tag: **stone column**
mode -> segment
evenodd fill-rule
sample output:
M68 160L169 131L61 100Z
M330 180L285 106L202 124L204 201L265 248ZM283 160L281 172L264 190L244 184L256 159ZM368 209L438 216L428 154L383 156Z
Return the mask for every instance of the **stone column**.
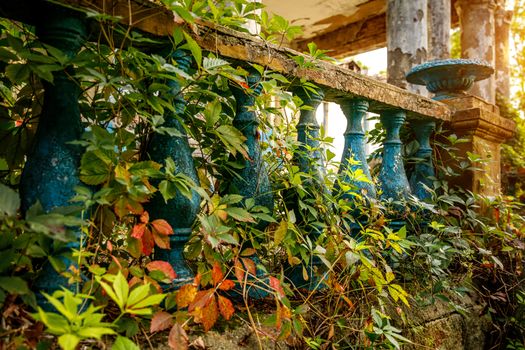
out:
M391 221L389 225L393 230L399 230L405 223L403 218L406 208L404 202L411 193L410 186L405 172L402 151L402 142L400 139L400 130L406 118L406 112L402 110L386 110L381 113L380 119L386 132L386 137L383 143L383 149L381 169L378 178L380 191L379 199L383 201L388 210L387 215Z
M429 60L436 59L445 59L450 57L450 40L451 18L451 0L428 0L428 25L429 51L428 58Z
M157 192L146 206L151 219L165 219L174 230L174 234L170 236L170 249L155 248L155 259L166 261L172 265L177 275L170 286L166 286L167 289L177 289L191 281L194 277L193 273L186 263L183 255L184 247L192 232L191 228L198 214L200 205L200 196L193 190L191 200L178 190L176 195L171 199L165 202L161 194ZM150 159L166 166L166 159L171 158L175 164L177 173L183 174L192 180L198 186L199 182L193 159L192 153L185 130L178 118L183 118L186 103L181 93L181 85L175 80L170 80L167 84L170 89L167 93L174 97L173 103L176 112L167 114L163 127L174 128L180 132L180 136L172 136L164 134L154 133L148 145L147 152ZM188 72L191 64L191 56L187 51L177 50L170 55L177 63L178 67L184 72Z
M302 99L304 105L310 108L301 110L299 121L297 125L297 136L299 144L299 152L295 155L295 159L299 165L300 171L311 174L317 183L313 185L324 187L324 176L325 172L323 162L323 158L319 143L320 129L316 117L316 111L319 105L322 101L324 97L324 92L320 89L315 92L310 91L306 91L301 87L294 90L294 94Z
M470 59L480 59L485 61L494 67L495 65L495 22L494 13L496 6L495 0L457 0L456 7L460 20L462 57ZM495 79L493 76L485 80L475 83L470 91L471 94L478 96L490 103L495 104Z
M301 99L306 109L301 109L300 116L297 126L297 138L299 146L294 156L294 160L298 166L300 171L311 176L303 179L303 186L304 198L294 189L289 191L292 193L290 200L289 208L293 208L297 217L296 225L303 226L305 231L312 242L316 242L322 232L322 228L316 222L310 213L299 206L299 201L314 201L316 197L315 193L329 193L325 183L325 170L323 162L323 156L319 143L320 129L316 117L316 110L323 101L324 93L322 89L310 90L306 90L301 86L293 89L293 93ZM317 257L311 254L306 265L296 265L286 270L286 274L295 287L315 290L321 287L325 272L324 263Z
M20 189L22 211L25 212L38 201L45 212L73 205L70 201L76 192L74 188L80 184L79 170L82 148L70 143L80 139L83 131L78 100L81 93L79 82L74 79L73 67L69 67L53 73L53 83L43 82L44 90L44 101L32 149L27 156L27 161L21 176ZM36 33L41 41L60 50L69 58L73 58L81 48L87 38L87 26L82 16L72 11L53 7L46 9L45 20L36 25ZM43 267L34 285L35 291L52 294L54 290L68 286L68 280L57 273L48 261ZM75 259L70 256L71 250L79 248L81 231L79 227L70 227L76 234L77 239L53 251L54 257L59 258L66 268L76 264ZM47 310L54 309L39 292L37 296L38 304ZM75 289L70 284L69 289Z
M430 143L430 137L434 130L435 126L435 122L432 120L413 120L410 124L419 143L419 148L415 156L418 160L409 181L413 193L419 200L430 200L432 193L427 190L432 188L432 178L435 174L432 157L432 149Z
M422 63L427 60L428 43L427 34L427 0L388 0L387 15L387 47L388 51L387 58L388 63L387 68L388 83L404 88L427 97L428 93L424 87L410 84L405 80L405 74L414 66Z
M508 99L510 96L509 47L510 24L512 20L513 12L505 10L505 9L502 3L496 10L495 15L495 36L496 46L495 50L496 92Z
M342 174L341 182L355 186L358 191L353 190L343 194L343 198L349 200L353 200L356 192L360 195L370 198L376 198L376 192L369 169L366 157L365 146L366 142L365 137L365 132L363 128L363 122L368 111L369 104L367 100L346 98L340 104L341 108L347 120L347 126L344 134L345 138L345 143L339 171L340 176ZM356 179L356 175L360 173L365 176L360 179ZM349 170L353 176L348 175ZM362 181L365 177L368 181Z

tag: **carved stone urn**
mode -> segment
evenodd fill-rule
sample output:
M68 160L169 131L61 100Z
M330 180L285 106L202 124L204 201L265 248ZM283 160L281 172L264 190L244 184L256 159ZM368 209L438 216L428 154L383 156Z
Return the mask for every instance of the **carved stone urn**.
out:
M435 94L433 100L442 100L465 95L467 91L471 88L474 82L486 79L494 73L494 68L482 60L472 59L445 59L443 60L432 60L414 67L406 74L406 80L410 83L418 85L425 85L427 90Z

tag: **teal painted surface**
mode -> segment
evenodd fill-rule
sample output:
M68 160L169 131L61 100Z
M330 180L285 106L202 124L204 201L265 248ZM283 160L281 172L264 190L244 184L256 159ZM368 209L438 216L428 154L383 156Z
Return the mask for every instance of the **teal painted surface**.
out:
M365 147L366 143L365 134L363 127L363 122L366 117L369 105L367 101L359 99L347 99L340 103L340 106L347 119L347 127L344 135L345 141L339 174L343 174L341 181L356 187L358 191L369 198L376 198L376 190L374 184L353 179L346 171L349 170L354 173L360 169L371 182L372 180L367 162ZM352 201L355 195L351 192L343 194L343 198Z
M320 89L315 92L309 90L305 91L302 87L298 87L292 92L303 100L303 105L311 107L311 109L302 109L297 126L298 140L299 144L298 151L294 156L294 160L299 167L300 171L312 175L313 179L306 179L303 184L309 191L314 191L329 192L324 183L325 171L323 160L323 155L319 147L320 128L316 118L316 110L324 98L324 92ZM303 288L310 290L315 290L324 287L321 282L324 278L326 267L319 258L313 256L305 268L308 276L306 281L303 276L303 265L298 265L287 269L286 275L296 287ZM309 226L307 231L312 242L315 242L321 234L320 228ZM291 196L290 202L290 206L297 215L301 213L298 205L299 195L295 193ZM301 215L298 215L296 225L304 224L304 220Z
M191 200L180 193L166 203L160 193L156 193L146 207L152 219L165 219L174 230L174 234L170 236L170 249L155 248L155 259L166 261L172 265L177 275L171 287L177 288L184 284L189 283L194 277L192 270L186 264L183 253L184 247L192 232L191 228L198 213L201 199L197 192L193 191ZM167 84L171 88L169 93L175 96L174 103L176 114L171 113L165 116L164 127L177 129L183 136L171 136L163 134L154 134L148 146L147 152L150 159L164 165L167 158L171 157L176 165L177 171L189 177L199 186L199 181L193 160L192 153L185 130L178 118L183 118L186 103L181 93L181 88L178 82L171 79ZM191 63L191 57L181 50L176 50L172 56L180 68L187 72Z
M399 137L400 129L406 119L406 115L404 111L383 111L380 118L386 133L386 138L383 145L382 165L378 179L379 185L382 191L379 199L383 201L393 201L401 203L406 199L411 192L409 184L404 167L402 152L402 143ZM404 225L404 222L392 216L391 227L395 230ZM402 204L395 204L393 208L396 212L404 209Z
M431 192L424 187L433 188L433 183L432 179L435 175L435 171L432 159L432 149L430 145L430 137L434 130L436 122L424 120L413 120L410 124L415 134L419 144L419 148L415 156L421 160L416 163L413 173L410 178L410 186L414 195L419 199L425 201L431 199Z
M81 123L78 101L81 92L78 83L71 77L74 73L69 67L67 71L53 72L54 84L43 82L45 92L42 113L39 118L38 128L35 137L33 147L27 157L27 161L21 176L20 188L22 211L26 212L30 206L39 201L46 212L56 208L71 206L70 200L75 194L74 187L80 184L78 169L82 152L80 148L69 143L80 138L83 131ZM83 19L66 10L55 9L46 13L46 20L41 24L37 26L37 34L42 42L54 46L70 57L74 57L86 39L87 29ZM40 276L35 282L35 290L51 293L62 286L67 286L67 280L60 276L48 262L43 267ZM52 308L41 295L37 295L37 302L48 310ZM68 248L78 248L80 240L80 228L76 230L78 240L69 244ZM63 262L68 266L76 264L71 260L63 257ZM66 251L53 254L69 253Z

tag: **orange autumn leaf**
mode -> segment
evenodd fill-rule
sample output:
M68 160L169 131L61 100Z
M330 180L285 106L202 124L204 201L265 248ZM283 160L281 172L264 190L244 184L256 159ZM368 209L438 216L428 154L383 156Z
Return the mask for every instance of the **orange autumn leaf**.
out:
M234 272L237 279L240 283L243 283L245 275L245 270L239 259L235 259L234 264Z
M150 284L155 288L158 293L163 293L163 290L159 283L155 280L151 278L148 276L144 276L144 283L147 284L149 283Z
M188 311L191 312L194 310L198 309L202 309L208 305L213 298L214 294L214 289L210 289L206 290L197 292L194 299L190 304L188 307Z
M167 329L173 325L173 316L169 313L165 311L157 311L153 316L151 320L150 329L151 333L164 330Z
M198 287L200 284L202 276L201 273L196 273L198 274L194 277L193 284Z
M161 219L159 219L152 221L151 224L153 228L158 234L163 235L171 235L173 234L173 230L169 223L165 220Z
M224 273L223 273L219 263L217 262L214 263L212 270L212 278L214 285L216 285L223 280L224 276Z
M140 221L145 224L149 222L149 215L147 211L145 211L141 214L140 219Z
M171 264L165 261L156 260L151 262L146 265L146 268L150 271L161 271L167 277L172 280L176 278L176 274Z
M165 249L170 249L170 243L169 236L161 235L154 233L153 236L154 241L156 245L160 248Z
M252 259L248 258L241 258L242 261L247 271L251 274L255 276L256 274L256 265L254 261Z
M197 307L190 313L194 318L194 322L202 324L205 331L210 330L216 322L218 318L219 314L219 310L217 304L216 299L212 294L210 299L208 303L203 307Z
M219 289L225 291L232 290L230 289L234 288L235 284L232 280L226 279L219 285Z
M276 278L272 276L270 276L269 279L270 287L276 291L282 297L286 296L285 295L285 293L281 285L280 281Z
M235 311L233 304L228 298L219 295L218 298L218 303L220 312L223 317L227 320L229 320L234 313Z
M142 283L142 280L139 278L135 276L133 276L128 282L128 286L130 289L134 286Z
M146 224L142 223L141 224L137 224L133 227L131 236L137 239L141 242L142 246L142 250L143 254L147 256L151 254L154 244L154 240L150 230L147 228Z
M197 293L197 287L191 284L186 284L181 287L177 293L175 298L177 305L179 309L182 308L188 307L194 300Z
M154 240L151 231L147 228L145 228L144 233L141 240L142 244L142 251L144 255L148 256L152 253L154 245Z
M140 240L141 240L144 234L145 228L146 230L146 225L142 223L141 224L137 224L133 227L131 236Z

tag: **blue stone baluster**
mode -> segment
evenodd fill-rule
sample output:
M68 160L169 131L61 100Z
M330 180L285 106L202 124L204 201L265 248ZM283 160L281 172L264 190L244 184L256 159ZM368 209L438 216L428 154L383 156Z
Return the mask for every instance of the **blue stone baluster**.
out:
M365 133L363 127L363 122L368 110L369 104L366 100L358 99L345 99L339 104L347 120L347 125L345 133L345 143L339 173L344 175L341 181L355 186L362 195L368 198L376 198L376 192L375 187L372 181L366 157L365 144L366 146ZM361 170L371 182L358 181L352 178L347 172L347 170L354 172ZM355 197L354 193L343 193L343 198L351 200Z
M430 145L430 137L435 127L435 122L430 120L415 120L410 123L419 144L419 148L415 156L421 160L416 163L412 174L410 178L410 184L412 191L417 198L424 201L431 199L431 192L424 187L432 188L432 178L435 174L432 158L432 149Z
M311 108L301 110L300 117L297 126L298 139L299 143L298 152L294 155L294 159L298 166L300 171L312 175L314 179L308 179L304 182L310 191L328 192L324 182L325 172L323 161L323 156L321 151L319 142L320 130L316 117L316 109L323 100L324 96L324 92L320 89L315 92L309 90L305 91L303 87L298 87L293 91L296 96L300 97L304 105ZM319 258L313 257L306 268L308 275L307 282L303 277L302 266L300 265L293 267L287 271L287 276L296 287L305 288L312 290L321 287L319 274L325 266ZM311 226L306 228L313 244L321 234L319 227L313 227ZM300 213L297 196L293 194L291 206L296 213ZM299 214L298 221L304 221Z
M230 179L226 192L230 194L237 194L242 195L245 199L249 198L253 198L256 204L267 208L273 214L274 203L274 199L268 174L267 168L264 162L259 141L258 131L259 121L255 112L251 109L255 104L255 98L261 91L262 87L259 83L261 78L257 71L252 70L247 78L248 85L252 91L249 91L233 84L230 87L233 95L236 101L236 114L232 123L246 138L245 144L247 147L249 159L245 158L239 153L233 158L236 162L242 164L242 168L237 171L237 175ZM263 286L253 288L248 288L248 294L253 298L262 298L268 295ZM264 280L267 285L268 281L265 271L258 267L256 273L258 281ZM269 223L262 221L257 224L256 229L263 230ZM260 262L260 259L256 255L251 257L258 266ZM244 242L243 247L252 247L251 242ZM235 289L243 289L240 286Z
M43 82L44 90L44 102L32 148L27 157L27 161L21 176L20 190L22 209L24 213L38 200L46 213L56 208L71 206L70 200L75 194L74 187L80 184L79 173L80 160L82 152L81 148L69 143L81 138L83 132L78 101L81 91L79 84L72 76L74 72L70 66L63 71L53 72L53 83ZM69 10L52 8L48 10L43 21L36 28L36 32L41 41L61 50L68 57L73 58L83 45L87 37L87 28L83 18ZM51 293L62 286L67 286L67 280L58 274L53 268L49 262L43 266L40 276L35 282L36 290ZM77 235L77 241L68 244L68 249L79 248L80 236L80 228L73 228ZM51 309L42 295L37 295L38 303L47 309ZM76 263L68 258L63 258L63 261L67 267Z
M249 159L245 159L239 152L234 159L243 165L236 176L231 179L228 193L240 194L245 198L253 198L256 205L264 206L269 209L270 213L273 212L274 200L267 169L262 157L258 134L259 121L254 111L250 109L255 105L255 98L261 91L262 86L259 83L261 78L258 73L253 72L247 77L248 84L252 91L251 93L240 87L232 85L231 90L236 100L236 116L234 117L233 124L246 138L245 143L248 149L248 153ZM262 222L256 227L262 231L267 225L267 222Z
M170 249L155 248L155 259L166 261L172 265L177 275L172 286L176 289L192 280L194 276L192 270L188 267L183 254L185 245L189 239L192 231L192 226L198 213L200 205L200 196L194 190L190 199L180 193L166 203L160 193L156 193L146 207L152 219L165 219L174 230L174 234L170 236ZM165 161L168 157L172 158L176 166L177 172L182 173L192 179L199 186L199 182L192 155L192 150L189 145L186 131L178 119L183 117L186 103L181 93L181 85L175 80L170 80L167 84L170 88L170 93L174 98L174 106L177 114L169 113L166 117L163 126L177 129L182 136L172 136L164 134L154 134L148 145L147 152L151 160L165 165ZM171 56L177 63L179 68L187 72L191 63L191 55L182 50L176 50Z
M319 142L320 130L316 117L316 109L323 100L324 96L323 91L319 89L315 93L311 91L306 91L302 88L297 88L292 92L303 100L303 105L310 107L312 109L301 109L299 121L297 125L297 130L299 145L299 152L294 157L298 165L301 172L312 174L317 181L317 185L321 190L325 191L324 180L325 171L323 163L323 156L321 151ZM309 149L314 149L313 153L308 155Z
M382 191L380 198L382 200L392 200L401 203L406 199L411 192L407 177L405 172L401 150L402 144L399 135L400 129L406 118L406 112L398 110L388 110L381 112L380 120L386 132L386 138L383 145L383 152L381 170L378 178L380 187ZM399 229L404 225L404 221L394 217L391 226L394 229ZM393 209L396 211L400 211L404 209L404 205L396 204Z

